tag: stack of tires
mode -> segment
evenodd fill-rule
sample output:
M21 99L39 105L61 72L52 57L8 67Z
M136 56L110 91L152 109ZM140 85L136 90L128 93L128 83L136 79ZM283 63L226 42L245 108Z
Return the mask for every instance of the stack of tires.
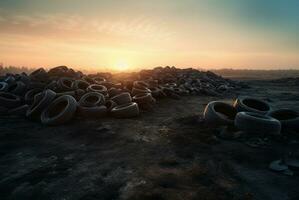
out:
M214 128L225 126L235 126L239 130L249 134L275 135L279 135L282 133L287 133L292 132L299 133L299 113L295 111L288 109L283 109L273 110L270 104L260 99L249 97L238 97L232 105L224 102L216 101L210 102L206 107L204 111L204 118L207 125Z

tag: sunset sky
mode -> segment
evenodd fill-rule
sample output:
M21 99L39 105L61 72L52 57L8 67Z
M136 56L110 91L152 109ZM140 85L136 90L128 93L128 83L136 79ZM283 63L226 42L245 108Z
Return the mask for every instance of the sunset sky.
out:
M76 68L95 69L132 70L166 65L182 67L225 68L236 68L269 69L288 68L299 69L299 0L293 0L134 0L35 0L0 0L0 62L4 65L10 65L34 67L51 67L61 65L65 65Z

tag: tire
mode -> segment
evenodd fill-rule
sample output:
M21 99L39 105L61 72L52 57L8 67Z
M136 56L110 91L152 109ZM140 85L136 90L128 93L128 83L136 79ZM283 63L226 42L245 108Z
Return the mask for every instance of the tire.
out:
M77 102L74 97L68 95L64 95L64 96L59 97L56 99L42 112L41 117L41 122L46 125L58 125L63 124L71 120L75 114L77 109Z
M46 71L44 70L46 69L40 68L32 72L29 76L31 80L38 81L44 81L48 79L48 75Z
M7 77L6 77L4 81L5 82L9 85L7 86L9 86L15 83L16 82L15 78L11 75Z
M42 89L38 88L34 88L36 89L32 89L28 91L27 91L24 97L26 103L31 104L32 104L34 100L34 96L39 93L42 92Z
M139 104L151 104L155 103L155 99L152 97L151 93L146 93L142 94L138 94L133 97L133 101Z
M217 101L213 101L209 103L208 104L205 108L204 113L204 118L205 122L208 126L215 127L225 126L234 124L235 117L237 113L236 109L232 106L229 104L223 102Z
M61 92L70 91L72 90L72 86L73 82L72 79L63 77L64 78L60 78L57 83L58 87L58 90Z
M8 89L8 84L5 82L0 82L0 92L6 92Z
M49 89L55 91L59 90L58 89L58 86L57 81L54 80L50 82L50 83L45 86L45 89Z
M10 93L0 92L0 105L6 108L13 108L17 107L21 104L21 100L19 96L15 95Z
M30 106L26 104L24 105L23 105L19 107L12 109L8 111L8 114L12 115L21 116L26 116L26 113L29 107Z
M110 100L106 101L105 105L107 108L107 112L110 112L112 109L113 108L117 106L117 105L114 101Z
M91 84L93 85L89 85L89 87L87 89L88 91L93 92L98 92L103 94L106 95L108 94L107 89L105 86L96 84Z
M252 112L240 112L236 115L235 124L236 128L247 133L261 134L272 135L279 135L281 130L281 125L279 121L278 120L271 117L256 113Z
M134 96L138 94L151 93L151 92L148 88L142 89L136 88L134 87L131 92L132 96Z
M38 82L34 81L35 82L31 82L27 85L27 89L29 90L37 88L44 89L47 85L47 84L42 82Z
M78 114L81 116L88 118L95 118L102 117L106 116L107 112L107 107L103 105L99 106L91 107L87 107L79 106L78 109Z
M68 67L64 66L57 66L59 67L55 67L49 70L48 73L49 76L55 76L59 77L63 76L67 73L68 69Z
M72 85L72 88L75 90L79 89L86 90L89 86L90 85L87 81L81 80L75 80Z
M139 108L137 103L133 102L126 104L117 106L115 107L111 110L111 114L113 117L120 118L128 118L135 117L139 115Z
M146 90L149 86L146 82L142 81L134 81L133 86L135 88L143 90Z
M245 111L246 112L253 112L261 114L265 114L271 111L271 106L266 102L262 100L254 98L248 97L240 97L236 99L234 103L234 106L237 110L239 112Z
M93 107L103 105L105 104L105 98L103 94L96 92L91 92L84 94L80 99L79 101L79 105L85 107Z
M151 92L152 96L158 98L156 97L161 97L161 90L157 87L151 87L153 88L149 88Z
M121 105L130 103L132 102L132 98L130 94L131 93L125 92L123 93L122 93L111 98L111 100L115 102L117 105Z
M278 109L280 110L275 110L268 113L267 115L276 119L280 121L282 130L282 132L296 131L295 132L299 133L299 113L293 110L289 109Z
M93 81L97 84L101 85L102 82L106 82L106 79L102 77L96 77L92 79L94 80Z
M122 93L122 90L121 89L111 88L108 90L108 94L110 98L111 98L117 95Z
M51 102L55 99L56 95L57 94L53 91L48 89L44 91L35 95L33 104L30 107L27 111L26 116L30 118L34 118L39 117L43 110L50 105Z
M22 95L26 92L26 88L27 88L25 84L23 82L19 81L17 81L17 82L9 86L8 91L8 92L18 95Z

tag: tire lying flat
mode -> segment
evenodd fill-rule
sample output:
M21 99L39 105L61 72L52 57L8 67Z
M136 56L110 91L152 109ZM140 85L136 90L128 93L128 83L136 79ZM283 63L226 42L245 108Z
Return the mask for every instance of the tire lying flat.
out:
M236 115L235 124L236 128L247 133L259 134L268 135L279 135L281 130L281 125L279 121L278 120L271 117L256 113L250 112L240 112Z
M299 113L293 110L289 109L277 109L279 110L275 110L268 113L268 116L270 116L280 121L282 128L282 132L285 132L294 131L298 133L299 133Z
M135 117L139 115L139 108L137 103L133 102L129 103L117 106L113 108L112 107L111 114L112 116L118 118L130 118Z
M248 112L252 112L262 114L266 114L271 111L271 105L266 102L262 100L256 98L248 97L239 97L235 100L234 105L235 109L236 108L238 112L243 112L241 111Z

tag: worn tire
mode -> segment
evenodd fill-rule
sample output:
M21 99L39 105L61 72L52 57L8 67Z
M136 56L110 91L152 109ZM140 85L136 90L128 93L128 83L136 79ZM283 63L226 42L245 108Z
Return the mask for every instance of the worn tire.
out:
M110 112L112 109L113 108L117 106L117 105L114 101L110 100L108 100L107 102L106 100L105 106L107 107L107 111Z
M81 80L75 80L72 84L72 88L75 90L79 89L86 90L89 86L90 85L87 81Z
M117 95L122 93L122 90L121 89L111 88L108 90L108 94L110 98L111 98Z
M42 92L42 89L38 88L34 88L36 89L32 89L28 91L27 91L24 97L25 102L29 104L32 104L34 100L34 96L39 93Z
M5 82L0 82L0 92L6 92L8 89L8 84Z
M131 92L132 96L134 96L138 94L151 93L151 91L147 88L142 89L136 88L134 87Z
M115 102L117 105L121 105L130 103L132 102L132 98L130 94L131 93L125 92L123 93L122 93L111 98L111 100Z
M223 102L217 101L213 101L209 103L208 104L205 108L204 113L204 119L206 124L208 125L216 128L217 127L229 125L233 125L234 123L235 117L237 113L236 109L232 106L229 104Z
M48 79L48 75L46 71L44 70L46 69L40 68L32 72L29 76L30 79L36 81L44 81Z
M8 91L8 92L18 95L22 95L26 92L26 88L27 88L25 84L23 83L24 82L18 81L13 84L9 86Z
M134 81L133 86L135 88L143 90L146 90L149 86L146 82L142 81Z
M271 117L256 113L252 112L240 112L236 115L235 124L236 128L247 133L253 133L269 135L279 135L281 130L281 125L279 121L278 120Z
M296 131L295 132L299 133L299 113L293 110L289 109L277 109L279 110L275 110L268 113L267 115L272 117L280 121L282 130L282 132Z
M57 94L53 91L49 89L35 95L33 104L30 107L27 111L26 116L32 118L39 117L43 110L50 105L51 102L55 99L56 95Z
M73 82L72 79L63 77L64 78L61 78L57 81L58 89L60 92L70 91L72 90L72 86Z
M86 107L80 106L78 108L78 114L81 116L88 118L102 117L106 115L107 113L107 107L105 105L101 105L101 106L90 107Z
M10 93L0 92L0 104L2 107L9 108L13 108L17 107L21 104L21 100L19 96L15 95Z
M139 104L151 104L155 103L155 99L152 97L151 93L140 93L142 94L138 94L133 97L133 101Z
M78 103L79 103L80 106L89 107L93 107L103 105L105 104L105 98L103 94L96 92L90 92L85 94L80 98L80 99Z
M112 116L118 118L128 118L135 117L139 115L139 108L137 103L133 102L129 103L117 106L113 108L112 107L111 114Z
M262 100L250 97L240 97L236 99L234 103L234 107L236 108L238 112L243 112L241 111L248 112L253 112L261 114L265 114L271 111L271 106L266 102Z
M107 95L107 88L105 86L96 84L92 84L88 86L87 90L91 92L96 92L101 93L105 95Z
M21 116L26 116L26 113L29 108L29 105L26 104L15 108L8 111L8 114L12 115Z
M63 124L71 120L76 112L77 108L77 102L74 97L68 95L64 95L64 96L59 97L56 99L42 112L41 117L41 122L46 125L56 125Z

